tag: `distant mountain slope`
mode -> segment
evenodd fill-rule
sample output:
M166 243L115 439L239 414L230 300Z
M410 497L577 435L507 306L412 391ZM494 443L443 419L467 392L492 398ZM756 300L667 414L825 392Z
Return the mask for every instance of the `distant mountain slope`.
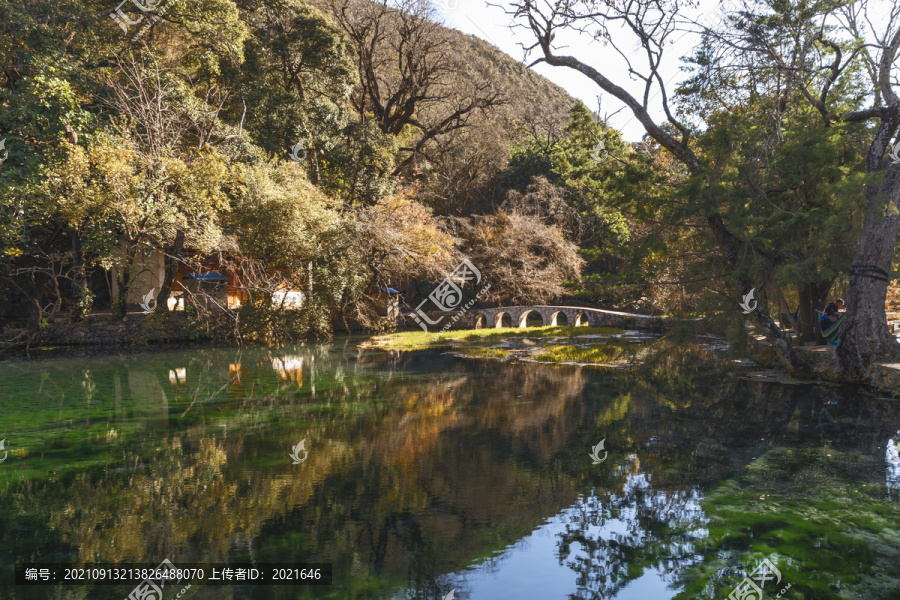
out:
M559 137L575 99L559 87L484 40L438 24L439 15L426 0L392 0L386 3L363 0L312 0L314 6L330 17L345 31L355 50L360 82L351 102L359 113L374 116L383 132L396 136L400 150L396 172L406 184L415 184L418 199L440 213L459 215L491 213L502 199L497 177L507 166L511 151L517 146L540 144Z
M499 83L509 103L504 111L509 119L531 122L541 122L558 130L565 122L568 110L577 101L562 88L524 65L498 48L480 38L451 29L447 29L448 36L459 41L452 46L462 60L468 60L474 70L487 80L492 80Z
M512 109L505 111L510 115L516 115L523 118L538 117L556 123L564 122L567 111L576 100L562 88L539 74L529 69L522 63L488 42L477 37L436 23L446 37L448 51L454 63L468 66L483 80L491 80L498 84L505 93ZM331 14L330 0L306 0L325 14Z

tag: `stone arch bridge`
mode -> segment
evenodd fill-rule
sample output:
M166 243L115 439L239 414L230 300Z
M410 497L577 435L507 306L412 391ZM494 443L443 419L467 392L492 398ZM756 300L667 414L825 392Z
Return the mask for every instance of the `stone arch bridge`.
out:
M649 331L660 331L665 329L665 320L659 317L582 307L554 306L534 305L476 309L448 314L459 316L452 328L468 328L528 327L529 322L536 323L539 319L541 326L557 326L561 325L598 327L606 326Z

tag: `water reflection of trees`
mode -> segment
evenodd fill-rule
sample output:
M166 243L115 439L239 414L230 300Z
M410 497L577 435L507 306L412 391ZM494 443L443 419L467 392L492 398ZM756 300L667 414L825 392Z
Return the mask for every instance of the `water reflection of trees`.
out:
M774 444L819 440L866 452L873 432L896 431L895 409L866 409L841 396L835 411L840 428L824 428L817 423L821 407L841 390L756 383L701 368L697 357L683 351L638 371L600 374L588 370L456 360L436 354L368 353L363 361L346 361L324 350L265 350L174 355L154 360L114 362L91 370L92 401L114 406L116 417L130 423L141 413L139 433L110 442L121 459L103 469L82 469L74 476L0 491L0 503L39 507L48 547L61 542L83 561L152 562L168 555L173 561L333 561L341 582L378 578L386 588L411 586L411 593L433 598L448 588L445 574L515 543L553 515L564 514L568 522L559 540L559 559L577 574L581 598L607 598L650 567L673 578L693 562L692 541L704 524L697 491L733 476ZM300 467L291 465L286 451L306 435L310 456ZM605 437L611 458L601 466L591 466L588 449ZM299 597L271 588L268 597Z
M581 400L582 378L548 370L545 375L505 375L487 382L493 393L489 402L477 402L486 387L464 370L440 378L382 379L348 365L325 374L315 403L325 408L320 416L305 409L311 397L284 394L283 381L255 371L272 360L243 356L238 369L232 357L220 364L221 374L200 356L179 365L169 362L117 365L103 376L118 382L107 400L121 419L134 419L137 405L150 428L115 447L123 458L106 469L83 469L65 481L33 482L17 500L19 506L36 505L55 542L71 548L78 561L153 562L165 555L177 561L300 560L318 557L357 569L361 578L381 572L397 585L406 585L409 572L424 589L458 565L512 543L577 497L575 487L556 474L534 468L518 469L506 458L518 443L543 462L565 442L565 436L578 425L565 409ZM286 459L286 449L298 441L289 431L268 428L262 441L255 428L274 419L280 422L300 419L313 444L300 478ZM194 406L196 399L233 382L240 371L240 405L250 409L232 416L220 406L223 399ZM260 442L277 447L278 464L254 465L254 457L273 453ZM303 530L309 538L299 549L285 533ZM521 398L530 387L548 401ZM189 411L215 420L181 419ZM548 428L547 419L560 421Z
M558 559L577 574L578 591L572 600L611 598L649 567L670 579L697 560L693 540L704 532L705 519L700 504L701 496L698 490L658 490L653 488L644 475L630 475L621 493L598 489L581 498L566 514L565 530L559 536Z

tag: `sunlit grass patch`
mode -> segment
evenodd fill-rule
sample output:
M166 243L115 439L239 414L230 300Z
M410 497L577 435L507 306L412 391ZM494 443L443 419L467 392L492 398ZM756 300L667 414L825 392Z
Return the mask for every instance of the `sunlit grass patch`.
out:
M624 333L624 330L612 327L599 327L547 326L524 328L515 327L474 329L468 330L452 330L442 334L438 332L406 331L375 337L365 343L363 347L377 347L396 350L414 350L447 346L460 342L472 343L477 345L497 343L507 339L526 338L570 337L585 335L618 335Z
M533 356L538 361L558 362L599 363L610 363L623 356L625 352L623 348L612 344L599 344L586 347L568 345L554 345L543 348Z
M362 348L381 348L395 350L417 350L431 348L450 346L453 340L437 333L417 331L407 331L373 337L361 344Z

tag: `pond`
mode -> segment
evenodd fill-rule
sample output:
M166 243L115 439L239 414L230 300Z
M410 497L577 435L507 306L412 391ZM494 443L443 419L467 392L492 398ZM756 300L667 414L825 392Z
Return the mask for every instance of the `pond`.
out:
M760 585L763 598L900 598L900 403L859 388L795 382L736 365L733 359L701 345L672 345L634 368L602 369L466 358L435 350L406 353L359 349L356 338L276 349L210 349L69 357L0 363L0 439L6 440L0 475L0 599L124 599L136 585L15 585L14 563L220 564L331 563L332 585L193 584L164 587L164 598L499 600L725 598L759 599L743 592Z

